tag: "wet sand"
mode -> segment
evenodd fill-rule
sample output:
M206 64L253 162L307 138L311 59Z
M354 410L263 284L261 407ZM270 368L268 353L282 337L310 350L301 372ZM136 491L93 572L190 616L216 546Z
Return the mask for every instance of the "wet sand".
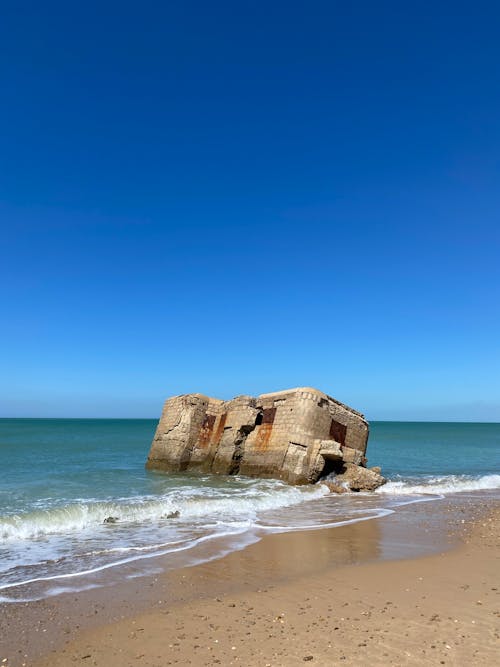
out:
M124 581L122 585L65 595L35 603L3 605L0 631L3 665L36 665L40 667L63 667L67 665L97 665L101 667L180 665L241 665L284 666L308 663L320 665L494 665L498 658L500 630L500 508L498 500L478 495L439 502L411 506L391 516L334 529L271 535L260 542L215 561L153 577Z

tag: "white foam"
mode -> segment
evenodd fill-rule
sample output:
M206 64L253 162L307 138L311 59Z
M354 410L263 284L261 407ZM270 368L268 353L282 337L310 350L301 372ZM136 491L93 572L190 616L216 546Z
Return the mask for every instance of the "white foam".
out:
M215 553L205 555L201 558L193 554L181 566L189 567L221 558L234 551L240 550L253 543L259 541L259 537L250 532L229 532L224 535L209 535L186 544L181 548L128 558L88 570L59 575L35 578L0 586L0 590L11 589L16 589L26 584L39 583L49 585L29 597L8 597L0 595L0 602L8 603L31 602L69 592L79 592L101 587L106 584L89 582L84 575L91 575L124 564L128 564L138 560L147 559L192 549L199 544L203 543L218 537L231 537L238 536L238 541L222 548L218 548ZM161 568L145 568L134 573L128 573L125 578L129 579L164 572L164 567ZM51 585L51 582L61 580L72 580L72 585ZM107 584L113 583L107 580Z
M394 513L394 510L386 508L375 508L371 510L372 514L365 516L346 519L341 519L335 522L312 524L301 524L293 526L265 525L258 524L259 529L275 533L282 532L291 532L317 530L328 528L333 528L384 517Z
M149 497L138 497L126 501L102 502L85 502L73 503L45 510L38 510L27 513L0 517L0 537L5 540L28 540L48 535L76 533L89 528L101 527L107 517L115 517L118 523L149 523L163 519L167 520L169 514L179 512L181 520L201 518L211 516L227 516L232 524L232 519L254 517L257 512L291 506L328 494L328 489L321 485L313 487L293 487L277 482L262 488L256 487L231 493L213 490L207 495L205 489L190 488L178 490L158 499ZM102 527L112 530L115 523Z
M377 489L375 493L394 495L427 494L444 495L461 492L471 492L481 490L496 489L500 488L500 474L492 474L474 478L467 476L453 475L432 477L418 483L416 480L406 481L392 481Z
M144 553L124 558L92 568L80 571L41 577L36 577L29 579L0 585L0 590L4 590L35 583L70 579L81 576L94 574L115 567L136 561L179 552L191 549L196 546L202 543L215 538L234 536L239 534L244 531L241 530L237 531L228 531L222 535L221 533L208 535L189 541L180 546L169 549L158 549L152 553Z

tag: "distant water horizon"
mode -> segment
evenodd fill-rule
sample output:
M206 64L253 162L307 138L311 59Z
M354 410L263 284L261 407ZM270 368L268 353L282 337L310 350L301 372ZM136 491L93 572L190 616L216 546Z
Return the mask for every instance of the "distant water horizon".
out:
M331 495L324 484L296 487L275 480L178 473L169 475L145 470L145 463L158 419L46 418L0 418L0 592L0 602L34 599L102 584L102 574L126 570L125 576L140 576L160 564L167 568L199 562L256 541L268 533L333 527L385 516L410 503L436 501L454 494L500 494L500 424L492 422L439 422L371 421L367 464L380 466L388 482L375 493Z
M153 417L129 417L109 416L103 417L87 416L83 417L73 416L67 416L63 417L59 416L21 416L0 416L0 420L72 420L87 420L106 421L110 420L129 421L159 421L159 416ZM438 424L442 423L449 424L460 424L464 423L477 424L500 424L500 420L496 420L448 419L371 419L363 415L369 424L378 423L399 423Z

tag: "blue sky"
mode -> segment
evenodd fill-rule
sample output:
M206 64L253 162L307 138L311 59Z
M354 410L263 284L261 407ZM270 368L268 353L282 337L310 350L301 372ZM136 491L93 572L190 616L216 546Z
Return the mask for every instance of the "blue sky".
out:
M166 396L195 390L224 398L303 385L315 386L365 412L369 419L500 420L500 197L500 11L497 3L308 2L50 3L6 3L0 28L1 126L0 155L0 416L95 416L156 417Z

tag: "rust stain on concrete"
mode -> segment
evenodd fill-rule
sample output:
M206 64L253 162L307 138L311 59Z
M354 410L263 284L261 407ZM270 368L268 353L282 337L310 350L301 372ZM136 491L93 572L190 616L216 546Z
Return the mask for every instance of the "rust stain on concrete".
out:
M221 440L225 425L227 417L227 413L225 413L220 416L219 423L216 430L213 441L214 444L219 445Z
M216 419L215 415L211 415L207 414L202 424L198 441L198 447L203 449L207 447L210 441Z
M273 427L272 423L262 423L258 428L257 436L255 443L255 448L259 451L266 451L268 447L269 441L271 437Z
M262 424L273 424L274 422L275 417L277 409L276 407L271 407L273 408L267 408L263 410Z

